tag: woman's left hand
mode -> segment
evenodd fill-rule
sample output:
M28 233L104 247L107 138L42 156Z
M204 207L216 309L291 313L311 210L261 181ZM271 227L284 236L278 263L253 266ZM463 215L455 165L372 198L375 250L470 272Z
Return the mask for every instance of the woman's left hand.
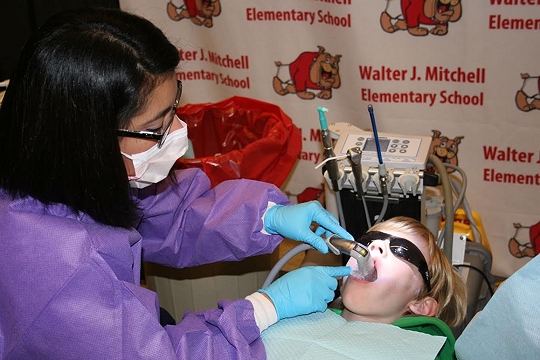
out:
M276 310L278 320L319 311L325 311L328 305L334 298L336 289L338 284L336 277L350 276L351 268L346 266L331 267L327 266L309 266L290 271L281 277L264 289L259 290L259 292L266 294L273 304Z
M309 244L321 252L328 253L328 246L320 236L324 233L328 233L335 234L346 239L354 239L351 235L339 225L339 223L333 215L321 206L319 202L314 200L309 202L289 206L277 205L270 208L266 213L264 220L265 229L268 233L277 234L290 239L304 242ZM319 225L314 233L311 229L312 221Z

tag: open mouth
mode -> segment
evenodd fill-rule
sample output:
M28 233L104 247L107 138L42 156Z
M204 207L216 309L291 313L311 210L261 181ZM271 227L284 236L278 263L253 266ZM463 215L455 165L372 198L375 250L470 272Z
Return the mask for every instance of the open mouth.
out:
M324 70L321 71L321 76L322 80L327 80L331 78L332 78L332 73Z
M351 267L351 277L358 281L365 282L374 282L377 278L377 270L374 263L372 268L367 270L360 270L357 262L353 262L352 266Z

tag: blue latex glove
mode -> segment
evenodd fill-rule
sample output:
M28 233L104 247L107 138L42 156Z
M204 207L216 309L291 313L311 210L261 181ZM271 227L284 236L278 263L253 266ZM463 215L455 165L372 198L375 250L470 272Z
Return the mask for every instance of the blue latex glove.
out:
M324 233L336 234L343 238L353 240L354 238L345 230L339 224L339 223L333 215L321 206L319 202L314 200L309 202L289 206L275 205L268 210L264 218L264 222L265 230L271 234L277 234L290 239L304 242L309 244L321 252L328 253L328 246L320 236ZM310 228L312 222L317 222L319 226L314 233Z
M326 310L328 303L334 299L334 292L337 287L338 283L335 277L349 276L351 272L351 268L346 266L333 267L325 266L313 266L309 267L304 267L290 272L279 278L265 289L258 290L266 294L272 301L277 312L278 320L282 319Z

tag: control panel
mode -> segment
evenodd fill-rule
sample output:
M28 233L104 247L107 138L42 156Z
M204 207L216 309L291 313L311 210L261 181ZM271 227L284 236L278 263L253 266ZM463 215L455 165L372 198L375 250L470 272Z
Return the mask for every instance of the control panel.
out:
M386 167L402 169L413 168L424 170L429 152L431 141L431 136L401 135L385 133L379 133L379 141L382 157ZM378 157L375 139L372 133L358 129L357 131L345 133L341 134L335 145L335 151L337 156L346 154L348 150L355 147L359 147L362 151L362 164L365 166L377 166L379 162Z
M395 134L378 132L379 144L383 162L388 171L389 189L390 195L400 197L410 194L414 196L423 192L423 170L425 170L432 139L428 136ZM328 126L334 140L334 151L339 159L339 168L344 174L342 186L346 188L352 188L356 191L357 184L352 173L351 165L345 156L350 149L357 148L361 149L362 184L363 192L369 194L380 194L381 192L378 170L379 158L375 139L372 132L363 130L346 123L333 123Z

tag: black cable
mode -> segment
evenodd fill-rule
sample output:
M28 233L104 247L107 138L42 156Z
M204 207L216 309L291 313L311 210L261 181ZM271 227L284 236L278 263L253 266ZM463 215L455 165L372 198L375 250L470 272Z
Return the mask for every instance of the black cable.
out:
M486 283L488 287L488 288L491 298L494 294L494 290L490 283L489 279L485 273L480 269L474 266L466 264L457 264L452 266L459 267L464 267L469 268L475 270L481 274Z

